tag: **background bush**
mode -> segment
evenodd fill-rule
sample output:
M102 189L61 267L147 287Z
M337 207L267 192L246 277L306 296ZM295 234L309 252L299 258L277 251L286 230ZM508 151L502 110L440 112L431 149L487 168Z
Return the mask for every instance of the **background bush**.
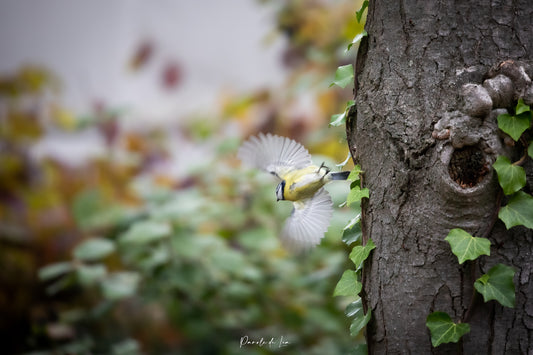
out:
M331 354L348 352L356 341L349 338L349 323L343 314L345 300L332 297L333 290L349 260L341 240L342 228L354 215L349 209L336 209L331 227L321 245L306 255L292 256L282 249L277 237L291 204L275 201L275 182L270 176L241 168L234 155L242 137L261 131L270 131L295 138L305 143L319 164L324 160L332 168L348 155L343 129L328 127L330 116L343 110L350 90L327 89L338 66L352 61L342 51L361 26L353 19L357 5L350 2L271 2L277 9L277 31L289 39L284 57L289 73L285 86L225 98L218 113L194 117L164 126L132 130L122 128L122 111L102 108L79 117L60 104L59 79L39 66L23 66L16 72L3 74L0 83L2 113L0 163L0 241L1 331L7 353L88 354L185 353L189 354L232 353L288 353ZM71 136L87 131L96 132L104 140L104 154L72 165L53 158L37 158L32 153L41 139L53 132ZM175 164L175 154L190 144L203 151L197 165L186 170ZM291 108L301 99L302 90L313 99L314 109L304 117L292 114ZM287 346L239 346L242 337L287 340ZM349 185L340 183L328 187L337 206L345 201Z

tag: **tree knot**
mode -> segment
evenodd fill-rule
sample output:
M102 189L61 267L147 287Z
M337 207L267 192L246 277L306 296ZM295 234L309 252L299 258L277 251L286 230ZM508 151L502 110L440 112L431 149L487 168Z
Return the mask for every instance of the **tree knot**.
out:
M466 146L462 148L455 149L452 154L448 167L448 171L451 178L454 181L463 188L473 187L482 181L485 176L489 171L489 166L481 149L477 146Z

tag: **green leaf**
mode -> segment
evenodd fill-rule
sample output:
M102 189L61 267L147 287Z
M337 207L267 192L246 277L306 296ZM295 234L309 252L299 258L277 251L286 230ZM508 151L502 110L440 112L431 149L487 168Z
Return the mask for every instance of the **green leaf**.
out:
M350 100L346 102L346 107L343 113L339 114L335 114L331 116L330 122L330 126L340 126L340 125L345 123L346 121L347 114L350 108L351 107L355 105L355 101L354 100Z
M369 1L368 0L364 0L362 5L360 9L356 12L356 17L359 24L361 21L362 16L365 10L368 6L369 5Z
M365 327L370 320L371 318L371 310L368 310L367 314L366 315L362 315L354 318L350 326L350 332L351 336L357 336L361 330Z
M120 242L124 243L141 244L146 244L166 237L171 234L171 228L169 223L150 220L135 222L126 232L122 234L120 238Z
M363 314L363 307L362 300L359 296L356 301L352 302L346 306L345 313L345 315L349 318L356 316L359 314Z
M140 279L140 274L133 272L117 272L109 275L101 284L104 297L108 300L116 300L135 295Z
M337 284L334 291L333 296L354 296L358 295L362 288L362 284L358 279L357 273L353 270L345 270L343 274Z
M60 262L48 265L40 269L38 273L38 276L41 281L46 281L50 280L67 273L73 270L74 266L69 262Z
M528 149L528 153L529 157L533 159L533 143L532 141L529 145Z
M247 259L245 258L243 253L238 252L233 249L227 248L218 248L217 252L212 255L211 258L210 263L219 271L236 274L237 275L243 276L249 268L246 262Z
M520 190L520 189L526 185L526 175L525 171L521 166L513 165L507 157L499 155L493 166L497 173L499 182L505 194L509 195Z
M76 196L72 206L72 212L75 220L79 227L84 230L102 229L119 225L128 221L136 216L139 212L137 209L126 206L122 206L112 203L109 196L98 190L87 190L80 193Z
M522 98L519 98L515 110L515 115L517 115L521 114L525 112L530 112L530 107L524 103L524 102Z
M368 34L364 29L362 32L356 35L352 41L348 46L346 50L347 51L349 51L354 44L356 44L361 41L361 39L368 35Z
M198 236L193 234L186 233L171 239L173 251L178 257L186 259L197 259L203 257L211 250L215 250L225 248L221 238L209 235Z
M343 230L342 241L349 246L350 245L358 241L361 237L362 233L360 221L360 214L359 214L354 218L350 221L350 222Z
M350 332L352 336L356 336L361 330L367 324L371 317L371 311L369 310L365 316L361 297L357 299L357 300L351 303L346 307L345 314L348 318L354 317L350 326Z
M347 180L352 181L359 181L360 179L360 175L363 171L358 163L357 165L355 165L353 169L350 173L347 179Z
M434 312L427 316L426 325L429 329L431 334L431 341L434 348L441 344L450 342L457 343L462 336L470 331L470 325L466 323L454 323L448 314L444 312Z
M502 131L506 133L510 136L516 141L518 141L523 132L530 127L531 112L525 112L518 115L514 116L507 114L502 114L497 117L498 122L498 126Z
M488 271L488 273L480 277L474 284L476 290L483 295L485 303L491 300L496 300L503 306L511 308L515 307L515 288L513 280L515 272L514 268L501 264L497 264Z
M115 249L114 243L109 240L102 238L92 238L87 240L80 244L74 249L73 253L75 257L80 260L87 261L93 261L101 259L107 256L112 253Z
M455 228L450 231L445 239L450 244L453 254L457 256L460 264L467 260L474 260L481 255L490 255L490 246L491 244L489 240L485 238L474 237L465 231L459 228Z
M100 264L95 265L82 265L77 268L77 273L78 279L80 284L84 286L88 286L92 285L101 280L107 275L107 270L105 266Z
M347 64L349 65L340 66L337 70L335 76L335 80L330 86L336 85L342 88L344 88L351 82L353 82L354 76L353 68L352 64Z
M505 224L507 229L511 228L518 225L523 225L529 228L533 229L533 197L523 191L519 191L510 197L508 204L500 209L498 216Z
M331 116L331 117L329 125L332 126L336 127L346 123L346 112L344 112L340 114L335 114Z
M344 228L343 230L347 230L352 228L357 224L358 224L361 218L361 214L360 212L356 214L355 217L352 218Z
M139 269L145 272L151 272L156 268L163 265L168 262L171 257L170 252L168 245L159 245L148 248L150 250L145 251L144 255L141 260L137 259L137 264ZM123 259L125 256L123 252Z
M361 246L357 246L353 248L349 256L349 257L355 265L356 266L356 270L360 270L362 267L363 262L367 259L371 251L376 247L372 240L373 239L369 239L366 244L367 245Z
M368 198L369 196L369 192L368 188L365 188L361 189L360 186L355 186L355 187L351 189L347 197L347 205L349 206L355 202L360 202L364 197Z
M247 253L255 250L260 251L266 251L270 252L276 250L278 247L277 241L277 237L274 232L270 228L264 227L248 228L239 233L237 240L240 246L244 247Z

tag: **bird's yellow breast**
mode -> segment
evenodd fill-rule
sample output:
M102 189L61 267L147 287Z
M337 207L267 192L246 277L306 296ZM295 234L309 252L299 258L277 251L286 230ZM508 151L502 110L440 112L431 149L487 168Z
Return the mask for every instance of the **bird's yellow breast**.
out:
M284 196L285 200L296 201L312 197L319 189L323 187L326 182L329 182L325 178L328 170L312 165L302 169L292 171L286 174L283 178L286 182L284 192Z

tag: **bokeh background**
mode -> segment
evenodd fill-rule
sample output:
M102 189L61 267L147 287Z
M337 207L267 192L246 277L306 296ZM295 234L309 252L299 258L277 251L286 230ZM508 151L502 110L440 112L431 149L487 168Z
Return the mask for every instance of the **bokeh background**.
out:
M356 212L345 207L336 208L331 226L320 246L305 255L292 255L281 248L277 236L291 209L290 203L275 202L275 179L241 167L234 154L243 139L259 132L270 132L291 137L305 144L319 164L323 161L334 170L349 157L344 127L329 127L331 115L342 112L353 90L329 87L338 66L353 63L355 51L345 48L363 27L354 19L361 1L341 0L125 1L31 1L3 0L0 4L0 328L3 354L256 354L275 353L346 354L363 339L350 337L344 309L349 300L331 296L342 271L349 267L348 248L341 240L342 230ZM328 186L337 207L345 201L349 187L346 182ZM284 339L286 346L240 345L243 336L253 340ZM345 170L352 166L349 158Z

